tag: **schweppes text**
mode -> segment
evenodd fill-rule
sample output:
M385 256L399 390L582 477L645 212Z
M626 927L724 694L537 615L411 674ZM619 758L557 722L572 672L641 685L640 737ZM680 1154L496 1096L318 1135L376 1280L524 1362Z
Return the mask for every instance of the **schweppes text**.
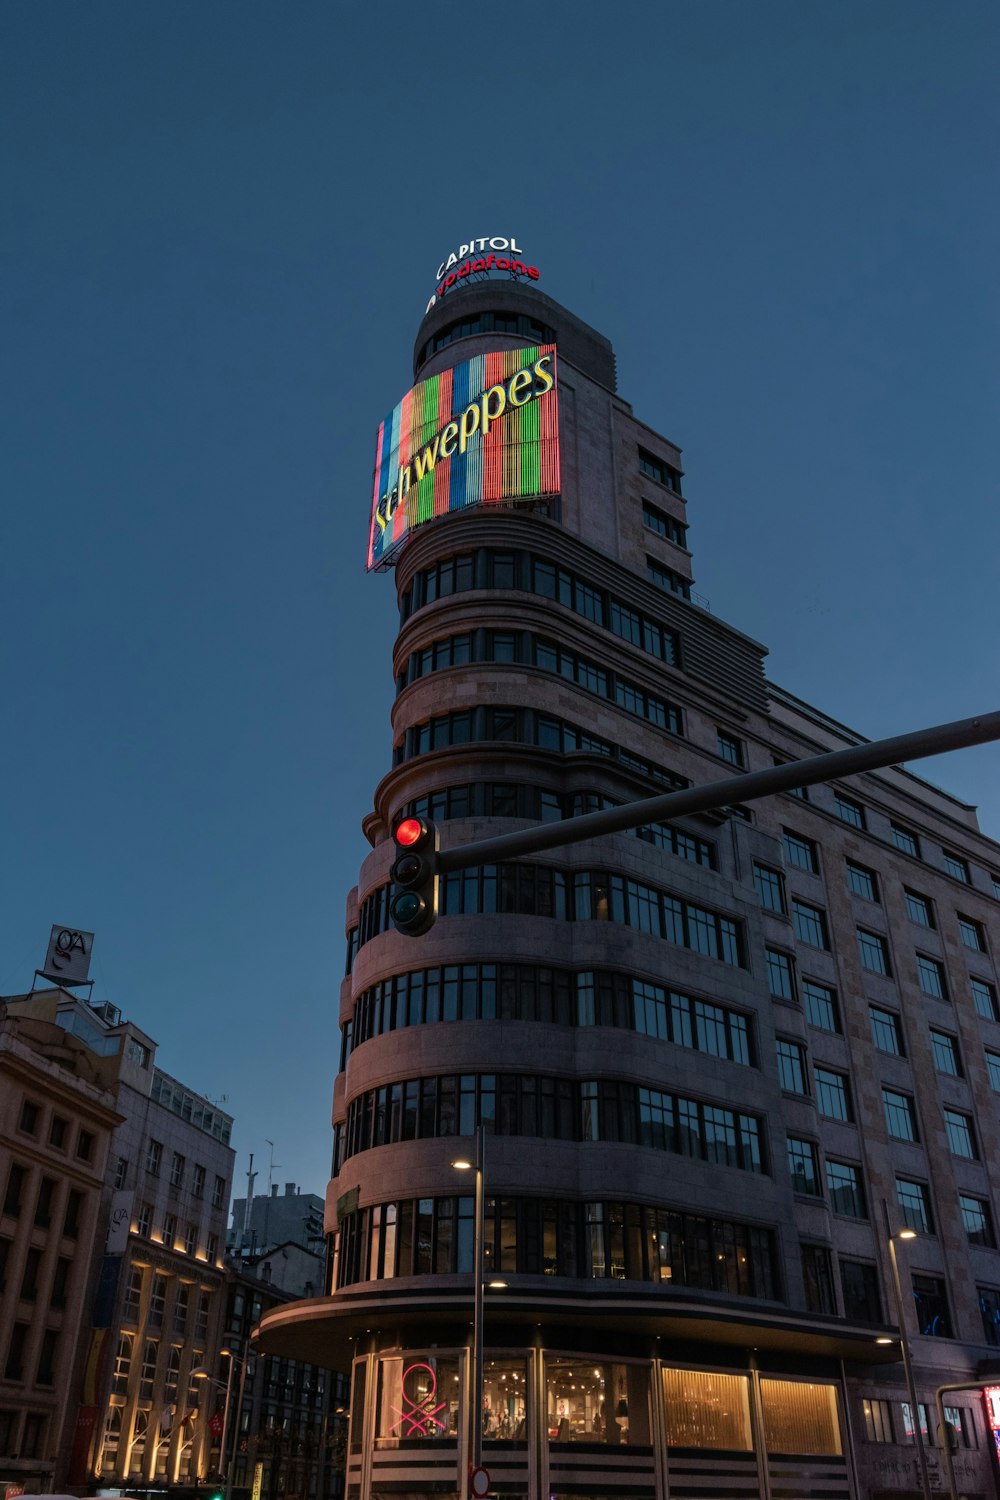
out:
M374 518L380 534L384 532L400 504L404 502L413 483L418 483L434 470L438 462L466 452L471 439L478 433L483 438L507 410L521 407L552 390L555 384L551 353L542 354L532 365L518 371L503 383L491 386L465 408L461 415L450 420L399 469L393 489L382 495L375 509Z

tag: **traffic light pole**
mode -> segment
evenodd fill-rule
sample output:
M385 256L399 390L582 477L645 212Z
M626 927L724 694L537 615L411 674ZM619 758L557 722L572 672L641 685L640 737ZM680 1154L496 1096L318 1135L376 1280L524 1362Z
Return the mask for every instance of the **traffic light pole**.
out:
M1000 711L855 746L662 795L440 851L436 860L441 874L485 863L540 852L602 835L705 812L849 775L898 765L953 750L1000 740Z

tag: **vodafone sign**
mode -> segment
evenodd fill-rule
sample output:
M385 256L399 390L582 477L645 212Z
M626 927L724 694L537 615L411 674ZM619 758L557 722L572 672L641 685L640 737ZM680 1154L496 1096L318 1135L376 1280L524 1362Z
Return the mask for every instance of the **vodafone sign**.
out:
M477 280L488 279L494 271L518 279L538 280L540 276L539 268L527 263L514 237L484 236L470 241L449 254L438 267L436 274L437 288L427 305L425 313L449 290L469 279Z

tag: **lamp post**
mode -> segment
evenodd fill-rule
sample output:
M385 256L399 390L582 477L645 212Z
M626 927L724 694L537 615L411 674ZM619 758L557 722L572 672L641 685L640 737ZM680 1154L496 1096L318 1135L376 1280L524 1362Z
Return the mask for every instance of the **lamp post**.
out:
M227 1376L224 1382L217 1379L206 1368L198 1368L191 1372L192 1378L206 1381L225 1390L225 1398L222 1429L220 1441L220 1472L222 1476L221 1492L224 1500L229 1500L232 1482L232 1471L235 1458L235 1444L227 1462L227 1440L229 1433L232 1387L234 1371L238 1363L242 1365L240 1383L240 1403L241 1407L246 1371L246 1356L241 1360L232 1349L224 1347L219 1352L221 1357L227 1359Z
M455 1170L475 1172L474 1239L473 1255L474 1263L473 1358L473 1388L469 1432L470 1474L482 1467L483 1406L484 1384L484 1352L483 1347L484 1315L485 1167L485 1128L480 1124L476 1129L474 1159L457 1158L451 1164ZM501 1289L508 1284L499 1278L490 1281L490 1288ZM471 1488L467 1478L467 1494Z
M900 1348L909 1398L915 1445L924 1500L931 1500L930 1484L926 1457L921 1430L920 1416L905 1320L903 1296L896 1250L896 1240L908 1240L916 1238L916 1232L909 1228L902 1229L896 1235L892 1234L887 1203L883 1198L882 1203L889 1253L900 1340Z

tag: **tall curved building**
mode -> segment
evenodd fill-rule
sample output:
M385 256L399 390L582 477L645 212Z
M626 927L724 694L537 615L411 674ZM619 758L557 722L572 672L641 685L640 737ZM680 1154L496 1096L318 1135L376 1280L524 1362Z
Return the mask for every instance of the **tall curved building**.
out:
M932 1404L937 1385L982 1379L999 1342L1000 1260L995 1238L1000 1026L995 970L1000 849L980 834L973 810L900 769L445 876L438 922L424 938L403 937L387 918L393 827L404 814L434 818L446 847L855 743L860 737L766 681L763 647L717 617L694 592L680 449L640 421L619 393L610 342L528 283L489 281L461 285L431 307L416 336L413 390L380 430L371 561L395 566L399 606L391 754L363 827L372 846L348 903L349 966L339 999L343 1057L334 1088L329 1295L273 1311L261 1329L265 1348L352 1372L346 1497L465 1495L471 1450L474 1193L454 1164L484 1127L484 1255L487 1285L481 1433L491 1493L532 1497L858 1497L922 1493L916 1426L935 1488L945 1484ZM992 1495L996 1461L982 1388L947 1397L963 1492ZM887 1233L911 1227L917 1237L894 1242L919 1411L903 1380Z

